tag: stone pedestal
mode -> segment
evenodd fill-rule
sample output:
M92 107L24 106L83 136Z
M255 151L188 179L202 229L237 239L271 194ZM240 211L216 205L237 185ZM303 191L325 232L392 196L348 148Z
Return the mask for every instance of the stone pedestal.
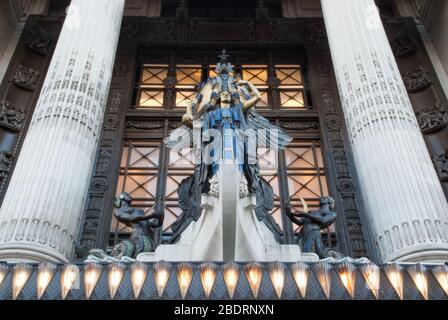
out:
M202 195L202 213L200 219L196 222L192 222L182 234L178 243L169 245L160 245L154 253L142 253L136 259L144 262L164 260L169 261L280 261L288 262L305 260L310 261L318 261L318 256L312 253L302 254L299 245L282 245L277 243L271 231L261 222L257 218L255 213L256 201L254 196L240 197L240 173L237 166L232 164L225 164L220 166L219 177L219 196Z
M124 7L124 0L72 0L26 137L0 211L0 260L33 262L47 260L57 262L66 262L71 258L75 243L88 189L111 78Z
M396 260L407 261L448 261L448 205L425 144L377 10L374 0L321 0L331 52L350 140L364 203L367 226L372 242L378 253L378 260L385 262Z

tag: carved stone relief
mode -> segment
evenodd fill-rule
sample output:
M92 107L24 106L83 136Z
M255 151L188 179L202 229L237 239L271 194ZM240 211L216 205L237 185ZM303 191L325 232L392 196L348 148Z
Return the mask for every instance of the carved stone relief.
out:
M408 72L403 75L403 80L408 93L416 93L425 89L429 87L433 83L429 75L429 70L428 70L422 66L417 67L414 71Z
M410 35L403 35L405 36L400 36L395 38L392 43L392 47L393 51L395 57L398 58L402 57L406 55L414 52L418 49L418 45L415 39Z
M25 123L27 113L23 110L14 106L8 101L0 101L0 126L16 131L22 130Z
M39 72L31 68L22 65L18 65L15 71L13 82L15 85L23 89L30 91L34 91L36 87L36 83L39 77Z
M447 181L448 179L448 151L445 151L445 153L438 154L434 155L433 159L434 165L438 174L439 178L443 181Z
M3 182L7 177L11 166L13 162L14 157L13 156L9 151L3 150L4 151L0 151L0 181Z
M416 111L416 115L420 128L423 133L430 133L436 131L445 127L448 123L448 115L443 105L439 103L433 105Z
M43 56L47 55L50 46L52 41L51 40L47 34L41 30L35 29L30 32L29 36L29 40L26 46L30 50L38 54Z

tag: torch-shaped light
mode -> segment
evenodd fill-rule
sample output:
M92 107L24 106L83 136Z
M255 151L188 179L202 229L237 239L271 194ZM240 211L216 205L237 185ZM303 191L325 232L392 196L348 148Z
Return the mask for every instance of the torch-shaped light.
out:
M12 285L13 300L16 300L19 295L26 284L32 272L32 268L30 266L23 264L18 264L13 268Z
M224 279L230 298L233 299L237 285L239 277L239 267L236 263L232 262L231 262L224 265L223 270L223 275Z
M269 275L274 288L279 299L281 297L283 291L285 279L285 271L286 269L284 263L274 262L269 265Z
M384 268L384 270L389 281L397 294L402 301L403 297L403 277L402 268L399 264L395 263L390 263L392 264L387 264Z
M148 269L146 264L139 262L137 262L132 265L131 270L131 277L134 295L135 298L138 298L145 282L147 275L147 269Z
M183 298L185 299L189 289L193 275L193 269L190 263L180 263L177 267L177 276L178 282L182 297Z
M327 298L328 300L330 296L331 285L331 281L332 267L328 262L321 261L316 264L314 268L317 279L322 288L324 293Z
M168 282L171 270L171 265L168 263L164 261L158 261L154 266L154 278L157 290L158 296L161 298L165 289L167 282Z
M54 274L56 270L56 266L54 264L50 263L42 263L38 266L37 277L37 295L38 299L41 299L48 286L53 278Z
M214 285L217 273L217 267L214 263L206 262L200 266L200 275L202 284L206 298L209 298Z
M354 265L345 261L338 266L338 272L341 280L345 288L346 288L352 299L354 298L355 290L356 272L355 274L356 269Z
M253 263L248 264L244 267L245 273L253 294L255 298L257 298L262 278L263 273L263 269L261 264L253 262Z
M421 264L416 264L416 265L409 267L407 271L411 277L417 288L420 292L426 301L427 299L428 301L429 294L428 290L428 286L427 271L425 266Z
M444 291L447 296L448 294L448 265L446 264L443 265L432 269L432 272L437 281ZM0 283L1 285L1 280Z
M112 299L114 298L118 290L125 273L125 267L124 265L120 263L115 262L109 265L108 276L109 291Z
M367 285L376 299L380 298L379 297L380 281L380 270L378 266L372 263L363 264L360 268L362 274L365 280Z
M102 272L102 266L98 264L94 263L90 263L85 266L84 271L84 284L86 296L87 300L88 299L90 298L97 284Z
M291 272L295 282L299 290L302 297L302 298L306 298L306 293L308 281L308 275L309 277L308 268L309 268L307 264L303 262L298 262L291 265Z
M63 268L61 275L61 295L62 299L65 299L70 290L74 287L75 283L79 278L79 268L75 265L68 265Z

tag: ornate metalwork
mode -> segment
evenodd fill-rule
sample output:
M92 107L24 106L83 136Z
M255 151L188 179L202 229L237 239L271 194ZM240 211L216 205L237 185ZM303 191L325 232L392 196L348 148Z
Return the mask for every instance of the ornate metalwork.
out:
M20 64L21 65L18 65L15 71L13 82L15 85L26 90L30 91L34 91L36 87L36 83L39 77L40 73L37 71L31 68L26 67Z
M448 115L444 107L440 102L429 107L418 110L415 112L420 128L423 133L430 133L441 129L445 127L448 123Z
M423 67L424 66L420 66L414 70L403 75L403 80L408 93L416 93L425 89L429 87L433 83L431 79L429 74L429 70Z
M24 126L27 114L23 109L18 108L14 106L8 101L0 101L0 126L16 131L21 131Z

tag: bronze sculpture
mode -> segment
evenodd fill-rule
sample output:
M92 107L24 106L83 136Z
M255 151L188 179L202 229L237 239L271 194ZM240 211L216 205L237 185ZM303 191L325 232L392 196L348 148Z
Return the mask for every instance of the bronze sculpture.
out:
M325 248L322 241L321 230L326 229L334 223L336 219L337 213L332 210L334 207L334 199L328 196L320 197L320 209L309 212L292 211L291 205L286 207L286 212L291 221L296 224L303 227L300 235L303 245L302 252L314 252L319 255L320 258L327 258L329 255L330 248Z
M157 238L156 233L158 228L162 226L163 222L164 212L158 208L153 209L151 214L145 215L143 210L131 207L132 197L126 192L122 192L117 198L114 204L114 206L119 209L114 213L117 220L132 228L132 232L130 238L119 243L113 247L111 255L116 258L120 258L124 256L134 258L140 253L145 252L153 252L157 245L156 240Z

